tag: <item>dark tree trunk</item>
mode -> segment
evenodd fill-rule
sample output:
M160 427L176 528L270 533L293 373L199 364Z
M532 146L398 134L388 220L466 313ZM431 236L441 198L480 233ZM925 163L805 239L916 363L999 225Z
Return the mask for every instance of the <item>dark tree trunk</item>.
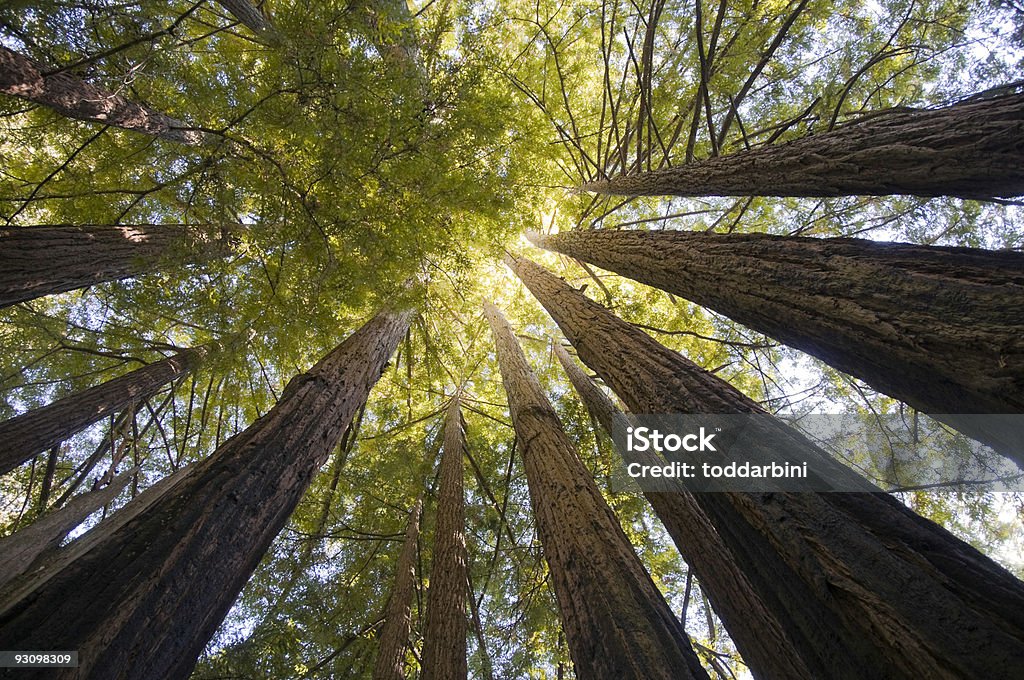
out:
M118 127L177 142L193 145L204 143L207 139L207 134L167 115L126 99L117 93L86 82L66 72L52 70L19 53L0 45L0 93L16 96L50 108L65 116L79 120Z
M467 676L466 639L467 635L466 605L467 589L467 561L464 531L465 518L463 478L463 459L466 448L466 436L460 409L460 396L457 392L449 406L444 427L444 439L440 468L440 485L433 555L430 571L430 584L427 595L426 618L420 677L424 680L464 680Z
M222 6L236 19L260 37L276 43L280 39L274 27L263 14L261 10L246 0L216 0Z
M398 560L394 582L385 612L385 621L379 637L377 656L372 680L405 680L404 668L406 653L412 628L411 611L415 588L417 543L419 538L422 499L416 501L410 513L403 544Z
M506 320L492 304L484 307L495 338L498 360L521 452L537 527L577 677L596 680L707 678L680 624L647 573L565 432L532 371Z
M781 623L756 592L692 494L681 487L676 491L646 491L644 495L672 538L680 553L692 569L754 677L760 679L812 680L814 674L804 665L799 648L788 638ZM564 348L556 344L555 353L588 411L611 438L615 415L622 413L570 357ZM658 464L653 455L639 452L622 452L627 463Z
M581 186L583 190L604 194L702 196L793 196L814 197L906 194L926 197L949 196L976 199L1016 196L1024 193L1024 94L1012 94L962 102L939 109L887 112L819 134L811 135L783 144L771 145L651 172L618 177Z
M134 468L113 479L106 487L74 497L65 506L39 518L29 525L9 536L0 538L0 587L26 571L43 552L58 545L70 531L76 527L91 514L113 500L128 483L138 469Z
M348 425L407 330L411 313L380 313L308 371L290 381L276 407L245 430L222 444L210 458L200 463L164 495L33 590L0 609L0 649L71 649L79 651L80 668L62 672L22 671L25 678L153 679L187 678L203 648Z
M762 234L716 234L670 231L620 231L588 230L535 238L537 244L680 296L810 354L925 413L929 413L1024 465L1024 430L1014 418L966 417L962 414L1024 414L1024 253L878 242L857 239L785 237Z
M47 295L83 288L94 284L121 279L152 271L169 255L191 260L207 259L211 256L224 254L223 242L200 243L199 234L184 227L164 225L79 226L64 225L0 228L0 307Z
M149 398L163 386L193 371L213 349L212 343L198 347L181 350L175 355L135 370L96 386L68 396L46 406L35 409L0 423L0 474L8 472L40 452L60 443L92 424L137 402Z
M775 613L815 678L973 678L1024 676L1024 585L988 558L928 520L916 515L888 495L880 493L748 493L726 492L693 495L768 608ZM757 404L735 389L586 298L546 270L524 259L507 261L553 317L582 358L636 413L763 413ZM827 456L793 431L789 446L800 446L813 458ZM766 448L765 453L784 460L790 453Z

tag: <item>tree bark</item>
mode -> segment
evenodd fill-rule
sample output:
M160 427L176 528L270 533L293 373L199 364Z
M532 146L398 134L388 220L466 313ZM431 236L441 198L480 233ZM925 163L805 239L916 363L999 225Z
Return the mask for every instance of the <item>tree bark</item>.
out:
M982 200L1024 194L1024 93L964 101L938 109L884 112L821 134L810 135L784 144L771 145L651 172L617 177L583 185L582 190L604 194L628 195L725 196L785 196L816 197L905 194L925 197L950 196Z
M440 485L432 564L430 570L430 583L427 595L426 619L420 676L424 680L464 680L467 676L466 639L467 635L466 604L467 590L467 561L464 530L465 520L463 474L463 460L466 447L466 435L460 409L460 394L456 393L448 410L444 427L444 439L440 470Z
M259 9L246 0L217 0L218 4L224 7L232 16L258 36L268 40L272 43L277 43L280 39L275 28Z
M223 240L203 243L199 233L182 226L166 225L131 225L97 226L46 225L0 229L0 307L47 295L78 289L99 283L127 278L155 270L165 257L173 255L192 260L206 259L226 252Z
M127 484L138 469L134 468L112 480L106 487L74 497L67 505L37 519L31 524L8 536L0 538L0 587L25 572L41 553L59 544L61 540L91 514L114 499Z
M815 678L972 678L1013 677L1024 674L1024 585L988 558L928 520L916 515L890 496L880 493L694 493L697 502L769 609L775 613ZM759 406L740 392L581 295L555 276L530 261L509 258L508 263L550 313L583 360L610 385L634 413L763 413ZM822 457L827 455L794 432L788 444ZM783 458L788 452L771 450L775 442L767 441L766 452Z
M534 515L577 677L600 680L691 678L705 680L708 676L700 664L680 624L640 562L611 509L604 500L563 429L503 315L489 302L484 308L494 334L500 368L525 469Z
M789 638L779 620L760 597L733 557L731 552L689 491L680 487L675 491L645 491L644 495L672 538L683 558L692 569L751 672L758 680L775 678L812 680L815 676L805 665L798 648ZM561 345L555 344L555 353L586 408L608 435L612 437L614 417L622 413L572 359ZM627 463L658 464L653 453L624 451L622 455Z
M923 412L937 415L939 419L988 445L1024 466L1024 430L1016 418L972 417L964 414L1024 414L1024 253L963 248L874 242L860 239L785 237L762 234L717 234L671 231L652 232L589 230L534 238L538 244L685 298L812 355Z
M80 667L65 672L24 670L25 678L154 679L187 678L200 653L362 403L408 328L411 312L382 312L345 340L316 365L289 383L276 406L244 431L231 438L175 485L174 494L167 494L25 596L0 610L0 649L78 649Z
M123 128L164 139L191 145L198 145L207 142L207 134L181 121L143 105L128 100L115 92L86 82L66 72L52 70L15 51L0 45L0 93L11 95L48 107L65 116L78 120Z
M405 676L404 669L406 652L412 627L411 611L416 579L415 566L422 508L422 499L418 499L410 512L402 549L399 556L396 570L395 579L385 613L385 621L380 634L373 676L373 680L404 680Z
M182 350L172 356L135 370L101 384L58 400L49 405L37 408L0 423L0 475L8 472L40 452L60 443L92 424L141 400L148 399L164 385L192 372L213 350L214 343Z

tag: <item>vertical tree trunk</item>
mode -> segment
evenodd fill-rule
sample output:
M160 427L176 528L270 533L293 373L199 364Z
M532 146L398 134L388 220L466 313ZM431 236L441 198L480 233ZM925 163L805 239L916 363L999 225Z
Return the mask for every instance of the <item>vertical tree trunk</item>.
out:
M495 338L498 360L524 464L534 514L577 677L600 680L707 678L680 624L640 562L611 509L604 500L563 429L503 315L489 303L484 307Z
M245 430L222 444L212 456L199 464L168 493L25 596L0 609L0 649L78 649L80 668L61 673L50 669L23 672L25 678L160 679L188 678L196 659L358 409L367 397L408 326L411 313L382 312L346 339L315 366L289 383L276 406Z
M538 244L688 299L816 357L923 412L930 413L1024 465L1024 431L1017 419L963 414L1024 414L1024 253L875 242L857 239L822 239L750 234L725 235L671 231L648 232L589 230L535 238Z
M8 472L40 452L60 443L85 428L111 414L129 407L132 403L149 398L163 386L193 371L213 350L213 343L183 350L172 356L135 370L96 386L60 399L53 403L30 411L0 423L0 474Z
M426 620L420 677L424 680L464 680L467 676L466 639L467 635L466 605L467 583L467 561L464 531L465 518L463 478L463 460L466 447L466 436L460 408L460 393L455 393L446 415L440 470L440 486L432 563L430 569L430 583L427 596Z
M1024 673L1024 584L965 543L881 493L748 493L726 492L693 495L764 602L777 615L814 677L845 678L972 678L1013 677ZM751 399L589 300L538 265L518 258L506 260L547 309L585 362L605 380L635 413L764 413ZM827 455L796 434L789 442L813 455ZM783 458L789 453L767 449L767 453Z
M780 621L759 596L733 557L731 551L719 535L690 492L680 487L675 491L646 491L644 495L672 538L680 553L693 570L751 672L758 679L784 678L788 680L811 679L816 676L804 665L799 648L788 638ZM561 345L555 344L555 353L588 411L611 438L614 419L621 412L572 359ZM658 464L653 453L625 451L622 455L627 463Z
M385 613L385 621L379 637L378 648L372 680L405 680L404 663L412 626L411 611L416 579L415 566L417 547L420 529L420 518L422 510L422 499L418 499L410 512L403 544L398 560L394 582Z
M702 196L793 196L814 197L905 194L927 197L947 195L975 199L1015 196L1024 193L1024 94L1019 93L961 102L939 109L879 113L865 120L782 144L771 145L651 172L619 177L583 185L581 189L602 194Z
M172 255L194 260L227 252L219 243L198 244L198 233L185 227L168 225L131 225L97 226L47 225L0 229L0 307L47 295L83 288L94 284L121 279L152 271L161 263L161 258Z
M112 91L90 84L63 71L54 71L13 50L0 45L0 93L12 95L52 109L65 116L79 120L118 127L177 142L193 145L204 143L207 139L207 134L172 117L131 101Z
M113 479L106 487L74 497L67 505L37 519L31 524L9 536L0 538L0 588L24 572L42 552L59 544L61 540L91 514L114 499L128 483L138 468L134 468Z

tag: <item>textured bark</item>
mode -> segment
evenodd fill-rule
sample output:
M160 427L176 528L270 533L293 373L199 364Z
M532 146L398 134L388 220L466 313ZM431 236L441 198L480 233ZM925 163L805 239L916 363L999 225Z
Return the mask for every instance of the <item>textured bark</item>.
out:
M37 408L0 423L0 474L8 472L40 452L62 442L90 425L139 401L149 398L163 386L193 371L213 350L213 343L198 347L182 350L172 356L145 366L93 387L58 400L46 406Z
M362 403L408 328L410 313L380 313L307 372L291 380L274 409L219 447L215 453L176 483L173 489L22 597L0 609L0 649L78 649L80 668L57 672L53 669L22 671L24 678L155 679L188 677L196 659Z
M259 9L246 0L216 0L222 6L236 19L260 37L275 43L279 41L279 36L274 27Z
M127 484L138 469L134 468L113 479L106 487L77 496L63 507L39 518L31 524L9 536L0 538L0 588L26 571L43 552L58 545L70 531L76 527L91 514L114 499Z
M814 677L862 679L1014 677L1024 675L1024 584L977 551L883 493L747 493L725 492L693 495L766 605L777 616ZM635 413L764 413L751 399L584 297L549 272L528 261L508 259L509 263L574 344L581 359L601 376ZM788 446L802 446L808 455L826 455L794 432ZM772 450L768 441L767 452L780 457L786 452Z
M74 119L118 127L177 142L193 145L207 142L207 134L167 115L126 99L117 93L86 82L66 72L55 72L23 55L0 45L0 93L11 95L51 108L63 115Z
M498 360L525 469L534 516L577 677L598 680L707 678L680 624L647 573L565 432L532 371L506 320L492 304L484 307L495 338Z
M373 680L405 680L404 665L412 625L411 608L414 594L416 577L416 555L420 529L420 520L422 509L422 499L418 499L412 508L407 525L403 546L398 559L395 578L385 613L385 622L381 630L373 675Z
M589 230L534 238L538 244L685 298L812 355L923 412L948 416L940 419L1024 465L1024 430L1012 419L955 417L961 414L1024 414L1024 253L866 241L858 239L825 239L749 234L726 235L671 231L650 232Z
M447 411L440 468L440 485L432 562L430 569L430 583L427 596L426 619L421 667L421 680L464 680L467 676L466 640L467 634L466 606L467 588L467 561L464 530L465 518L463 476L463 460L466 447L466 436L460 408L459 394L455 394Z
M652 172L630 175L583 185L581 189L601 194L703 196L794 196L813 197L904 194L928 197L948 195L976 199L1015 196L1024 194L1024 93L961 102L944 108L883 113L821 134L807 136L784 144L771 145Z
M197 233L185 227L166 225L138 225L92 226L48 225L0 229L0 307L43 296L86 287L94 284L126 278L155 270L167 256L179 256L184 259L197 260L227 253L222 241L201 243Z
M787 636L781 623L756 592L692 494L681 487L676 492L648 491L644 495L672 538L680 553L699 579L700 584L754 677L760 679L812 680L815 676L804 664L800 650ZM555 353L588 411L611 438L614 419L621 412L571 358L564 348L556 344ZM622 452L627 463L659 464L654 455L646 452Z

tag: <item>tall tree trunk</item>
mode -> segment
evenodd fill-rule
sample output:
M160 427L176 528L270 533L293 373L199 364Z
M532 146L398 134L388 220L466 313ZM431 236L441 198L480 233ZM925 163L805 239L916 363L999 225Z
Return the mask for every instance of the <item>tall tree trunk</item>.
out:
M707 678L680 624L637 557L612 510L608 506L563 429L503 315L489 302L484 308L494 334L500 368L525 469L533 511L577 677L600 680Z
M222 444L211 457L200 463L167 494L29 593L0 611L0 649L78 649L80 667L64 673L25 671L24 677L154 679L187 678L200 652L231 606L240 591L374 385L408 326L411 313L381 312L313 367L289 383L275 407L245 430Z
M0 538L0 587L24 572L42 552L59 544L61 540L91 514L114 499L127 484L138 469L133 468L112 480L106 487L74 497L67 505L37 519L31 524L9 536Z
M776 614L815 678L983 678L1024 676L1024 584L968 545L883 493L750 493L726 492L693 495L766 605ZM508 263L550 313L582 358L637 413L763 413L759 406L743 394L575 291L553 274L529 261L509 258ZM787 444L814 458L828 456L794 431ZM764 454L784 459L792 452L777 450L775 440L765 441Z
M412 626L411 609L415 589L417 544L419 539L422 498L417 500L410 513L402 549L399 556L393 585L385 613L385 621L380 634L373 676L373 680L405 680L404 664Z
M247 0L216 0L222 6L236 19L259 37L267 40L273 44L281 40L275 28L265 16L262 11Z
M96 386L60 399L49 405L32 410L0 423L0 474L8 472L40 452L62 442L90 425L139 401L148 399L164 385L192 372L213 350L214 343L182 350L172 356L135 370Z
M856 239L825 239L754 234L715 234L672 231L622 231L588 230L534 238L538 244L683 297L810 354L921 411L938 415L940 419L1024 465L1024 430L1014 417L962 415L967 414L1024 414L1024 253L878 242Z
M186 227L169 225L132 225L98 226L47 225L0 229L0 308L42 296L86 287L95 284L134 276L154 270L167 255L177 255L190 260L206 259L211 256L225 254L224 241L202 243L201 234Z
M928 197L949 195L979 200L1024 194L1024 94L1019 93L961 102L939 109L886 112L819 134L811 135L783 144L770 145L656 171L619 177L582 185L583 190L604 194L702 196L793 196L814 197L905 194Z
M414 24L415 19L410 11L406 0L362 0L355 7L365 25L367 36L387 64L414 82L421 95L425 98L429 96L429 80L422 61L419 43Z
M676 491L645 491L644 495L672 538L680 553L693 570L751 672L758 679L784 678L788 680L811 679L815 677L802 660L800 650L789 638L779 620L760 597L691 493L680 486ZM622 413L570 357L561 345L555 344L555 353L588 411L611 438L614 418ZM627 463L658 464L653 453L623 451L622 455Z
M65 116L79 120L118 127L185 144L196 145L207 142L207 134L181 121L143 105L130 101L115 92L86 82L66 72L52 70L15 51L0 45L0 93L15 96L52 109Z
M440 468L440 485L434 543L426 610L426 623L420 676L424 680L464 680L467 676L466 639L467 635L466 607L467 581L467 561L464 531L465 518L463 478L463 461L466 448L466 436L460 408L460 394L456 392L448 409L444 427L444 439Z

